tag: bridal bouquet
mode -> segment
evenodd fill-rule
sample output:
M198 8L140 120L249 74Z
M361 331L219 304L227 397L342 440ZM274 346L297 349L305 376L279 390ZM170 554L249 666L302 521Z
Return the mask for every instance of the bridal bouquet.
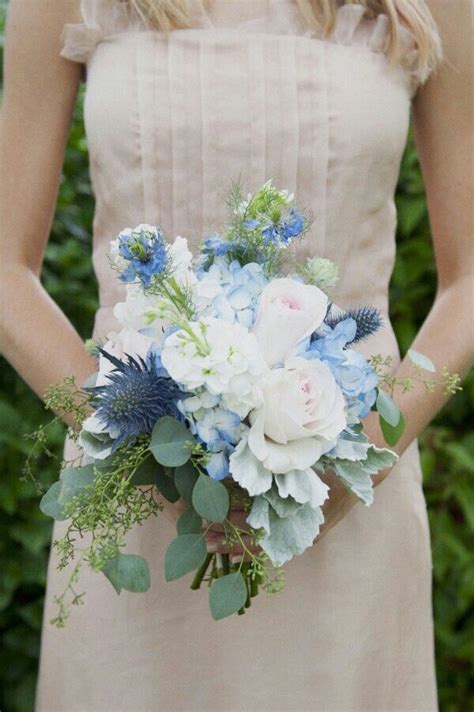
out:
M89 344L97 359L97 374L85 387L71 394L72 381L50 390L47 404L57 411L71 411L82 424L77 440L84 454L80 462L69 463L41 501L41 511L57 520L68 520L66 535L54 543L61 567L72 564L72 574L64 592L56 598L60 610L54 623L63 625L69 603L79 603L83 595L75 590L82 563L106 575L116 591L146 591L150 584L148 564L142 557L124 551L127 532L163 509L163 500L186 503L177 523L177 535L167 546L164 575L169 582L194 571L192 589L208 583L211 614L215 620L246 609L260 587L270 593L282 589L282 565L312 545L324 520L322 506L331 493L320 475L330 467L346 487L369 506L374 499L372 476L397 462L394 451L374 446L363 432L363 421L372 409L378 410L387 444L394 444L401 433L404 419L388 391L381 388L381 356L369 360L357 350L357 344L380 328L381 316L369 305L343 311L331 302L329 294L338 276L334 263L314 256L301 266L290 259L292 243L303 238L312 219L295 207L293 194L275 188L270 181L244 199L238 184L229 191L230 220L221 233L206 236L195 259L182 236L169 243L159 228L144 224L122 231L110 246L110 264L126 287L126 299L113 310L120 328L100 344ZM205 534L218 524L230 548L239 543L245 553L239 561L207 550ZM245 526L236 525L229 513L236 508L245 511ZM419 368L434 370L428 360L412 351L412 358Z

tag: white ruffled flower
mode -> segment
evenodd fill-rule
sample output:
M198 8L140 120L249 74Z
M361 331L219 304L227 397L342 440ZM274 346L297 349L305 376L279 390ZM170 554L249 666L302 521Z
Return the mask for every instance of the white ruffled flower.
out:
M249 417L251 426L248 436L248 445L253 454L263 465L266 469L276 474L284 474L294 470L305 470L313 465L335 445L338 436L346 426L345 403L343 395L328 366L317 360L310 361L300 357L294 357L288 360L284 368L275 369L268 372L262 383L263 399L262 405L251 412Z
M121 325L126 329L138 331L151 324L155 324L156 316L159 304L159 297L145 292L140 284L134 283L126 284L126 297L124 302L118 302L113 309L114 316Z
M177 236L174 241L169 247L168 253L171 264L171 274L181 286L192 286L197 280L193 268L192 262L193 258L191 251L189 249L187 239L181 236Z
M279 278L271 281L263 290L261 297L255 325L253 331L261 347L266 362L270 366L284 363L285 359L296 352L298 344L316 330L322 323L326 314L328 302L327 296L319 289L312 285L306 285L290 278Z
M243 418L258 405L261 397L259 383L266 368L254 335L238 324L230 324L214 318L204 318L197 322L189 322L189 331L178 330L166 338L161 356L163 364L172 378L187 389L194 390L204 386L211 394L221 395L222 406L237 413Z
M103 350L119 359L124 359L126 355L135 356L139 356L145 359L150 348L154 343L153 339L130 328L126 328L118 332L111 332L108 336L108 341L103 345ZM96 385L101 386L108 383L107 375L112 372L115 367L108 359L101 354L99 358L99 367Z

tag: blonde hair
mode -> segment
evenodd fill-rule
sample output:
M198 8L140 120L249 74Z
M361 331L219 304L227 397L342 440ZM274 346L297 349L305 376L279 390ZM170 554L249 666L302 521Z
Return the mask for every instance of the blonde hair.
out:
M396 64L400 55L400 23L411 31L416 41L418 52L416 68L422 80L437 67L442 58L442 49L436 25L424 0L296 0L296 4L307 23L317 32L322 32L325 37L329 36L335 27L337 7L346 4L357 4L365 7L365 14L369 19L385 12L389 20L388 42L386 52L389 61ZM191 27L195 18L203 10L207 0L128 0L130 7L136 11L153 27L166 33L178 29Z

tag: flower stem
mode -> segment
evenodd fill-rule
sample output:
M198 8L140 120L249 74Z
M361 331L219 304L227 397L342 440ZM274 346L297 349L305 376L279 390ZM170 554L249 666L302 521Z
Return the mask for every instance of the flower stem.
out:
M195 590L199 589L203 579L212 560L214 556L213 554L209 553L201 566L197 571L195 576L190 586L191 590Z
M229 554L223 554L222 557L223 569L224 575L229 574L230 572Z

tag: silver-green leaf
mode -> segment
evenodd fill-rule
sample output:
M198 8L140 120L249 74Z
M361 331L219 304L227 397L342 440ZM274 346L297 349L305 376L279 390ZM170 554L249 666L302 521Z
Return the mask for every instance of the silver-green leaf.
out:
M192 503L194 508L203 518L213 522L222 522L226 518L229 508L229 495L227 489L220 481L214 480L207 475L201 474L198 479L194 487L192 495Z
M420 353L413 349L408 349L408 355L410 359L414 364L423 369L430 372L436 372L436 368L432 361L425 355Z
M240 572L235 572L216 579L211 585L209 595L209 601L211 613L214 620L219 620L235 613L244 606L247 596L247 587L244 578Z
M59 504L58 499L61 489L61 482L59 480L53 484L43 496L39 506L41 511L47 516L52 518L57 521L62 521L68 519L61 504Z
M60 481L61 487L58 498L58 502L61 506L65 507L73 498L87 493L87 488L93 483L96 476L97 476L93 465L76 468L67 468L63 470Z
M191 506L181 514L177 522L177 529L178 535L191 534L197 534L201 533L203 524L202 519L196 511Z
M207 549L204 537L200 534L183 534L172 540L167 549L165 556L165 577L167 581L173 581L200 567L207 555Z
M164 466L173 467L177 467L185 464L189 459L195 443L191 434L183 423L170 416L163 416L154 426L151 437L150 449L157 461Z
M400 419L400 411L394 400L383 390L379 389L378 392L376 403L377 410L381 417L393 427L396 427Z
M146 560L139 556L131 554L124 554L119 552L113 559L108 560L102 570L105 575L119 594L123 589L132 592L146 592L150 586L150 577L148 564Z

